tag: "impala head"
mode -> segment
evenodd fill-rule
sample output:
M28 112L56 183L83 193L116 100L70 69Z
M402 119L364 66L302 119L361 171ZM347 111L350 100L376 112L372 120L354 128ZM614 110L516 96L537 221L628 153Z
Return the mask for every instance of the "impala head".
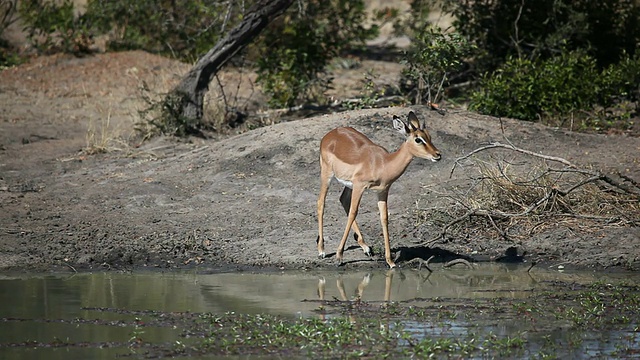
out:
M393 122L394 128L404 135L406 136L406 141L410 149L411 154L417 157L431 160L435 162L441 160L441 155L438 149L432 144L430 135L428 132L420 122L413 111L408 114L407 123L394 115Z

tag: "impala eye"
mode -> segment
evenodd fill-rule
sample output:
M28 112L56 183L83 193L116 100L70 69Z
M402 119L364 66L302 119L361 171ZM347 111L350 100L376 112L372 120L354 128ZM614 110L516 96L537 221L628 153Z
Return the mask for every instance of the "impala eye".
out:
M418 137L416 137L415 140L416 143L419 144L426 144L424 140L422 138Z

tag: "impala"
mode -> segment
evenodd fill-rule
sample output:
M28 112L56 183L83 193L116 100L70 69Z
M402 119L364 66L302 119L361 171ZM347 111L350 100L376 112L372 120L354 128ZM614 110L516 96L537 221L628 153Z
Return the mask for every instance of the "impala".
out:
M356 220L359 204L364 191L368 189L377 192L379 209L385 247L385 259L390 268L395 267L391 254L388 227L388 216L387 201L390 185L401 176L414 157L439 161L441 157L440 152L432 143L428 132L420 123L413 111L410 111L407 123L394 115L393 120L394 128L406 136L406 140L395 153L390 153L382 147L374 143L364 135L351 127L336 128L325 135L321 141L320 148L321 184L317 207L319 235L316 242L320 259L325 257L323 231L323 218L326 196L332 177L345 187L339 199L348 216L346 227L336 253L337 264L342 265L343 252L351 227L354 231L354 236L367 256L371 256L371 249L365 242Z

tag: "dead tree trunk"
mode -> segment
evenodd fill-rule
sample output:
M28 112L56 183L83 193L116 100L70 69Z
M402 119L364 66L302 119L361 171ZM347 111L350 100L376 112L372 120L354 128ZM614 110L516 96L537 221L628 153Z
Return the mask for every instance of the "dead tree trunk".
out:
M201 133L201 121L203 117L203 103L204 97L209 88L209 84L213 77L235 54L249 43L272 21L280 15L292 4L294 0L260 0L250 8L243 20L222 39L206 54L200 58L196 64L173 90L170 95L174 101L167 101L167 104L174 104L173 109L169 109L165 106L164 111L170 111L169 116L181 118L176 120L183 124L188 123L192 129L184 129L189 133Z

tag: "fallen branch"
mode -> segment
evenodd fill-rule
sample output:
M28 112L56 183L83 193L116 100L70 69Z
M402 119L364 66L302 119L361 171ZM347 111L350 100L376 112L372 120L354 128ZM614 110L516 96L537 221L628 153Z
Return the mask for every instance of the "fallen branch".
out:
M62 263L71 269L74 273L78 273L78 271L71 265L65 261L62 261Z
M468 268L473 269L473 267L470 262L464 259L458 258L460 259L455 259L448 262L443 265L444 268L447 268L452 267L459 264L463 264L467 266Z
M450 173L450 179L456 168L461 161L467 159L475 154L489 149L502 148L514 151L542 159L550 161L558 162L568 167L570 169L550 170L557 172L565 171L566 172L576 172L587 175L591 175L591 178L583 181L583 183L576 184L575 188L577 188L587 183L599 180L603 181L616 188L626 193L640 196L640 187L637 182L619 173L622 178L631 183L632 187L627 186L616 180L598 171L587 170L578 168L576 165L563 158L541 154L528 150L517 147L512 144L505 144L498 142L494 142L485 146L478 148L463 156L456 159ZM564 195L574 190L572 188L565 191Z
M640 184L638 182L631 178L621 173L618 173L618 175L626 181L630 182L632 185L638 188L640 188Z
M456 159L450 173L450 178L451 178L455 169L460 162L461 161L466 159L477 153L487 150L497 148L503 148L511 150L536 157L551 161L559 162L571 168L576 168L578 167L567 160L559 157L545 155L533 152L533 151L522 149L509 144L505 144L498 142L494 142L487 145L474 150L467 154L463 156Z
M425 261L425 260L419 257L417 257L411 260L406 262L407 265L415 263L418 263L418 270L422 270L423 265L430 273L434 271L429 267L429 263L435 256L436 255L432 255L429 259Z
M564 158L536 153L528 150L522 149L514 145L505 137L507 144L499 142L494 142L476 149L463 156L456 159L449 174L451 178L457 166L464 160L485 150L500 148L514 151L548 161L557 162L567 167L561 169L547 168L542 175L536 177L534 181L518 182L508 176L503 168L499 166L499 174L492 176L484 176L480 181L491 180L500 187L524 186L531 187L538 191L538 199L532 202L514 201L508 197L506 201L520 206L523 211L515 212L508 212L495 209L491 210L482 208L476 204L463 201L459 202L468 209L465 214L454 219L445 225L437 235L424 243L427 247L444 238L451 227L473 216L479 216L486 217L491 224L503 238L507 239L507 232L498 225L495 220L506 220L525 217L531 215L539 209L547 209L548 215L580 218L603 221L610 223L617 220L622 220L625 216L623 211L619 211L621 216L616 217L585 214L573 214L567 202L559 200L587 184L601 182L614 188L619 192L634 196L640 196L640 187L636 181L625 176L618 174L624 181L619 181L598 171L582 169ZM574 173L585 177L567 185L564 189L552 184L537 184L539 180L546 178L551 173ZM634 224L634 220L628 220L625 224ZM520 188L514 188L513 192L517 194ZM504 181L504 185L500 182Z
M466 219L472 215L477 209L472 209L468 211L468 212L461 216L451 221L443 227L439 234L434 237L424 244L428 247L432 245L439 240L444 238L446 235L448 229L454 225Z

